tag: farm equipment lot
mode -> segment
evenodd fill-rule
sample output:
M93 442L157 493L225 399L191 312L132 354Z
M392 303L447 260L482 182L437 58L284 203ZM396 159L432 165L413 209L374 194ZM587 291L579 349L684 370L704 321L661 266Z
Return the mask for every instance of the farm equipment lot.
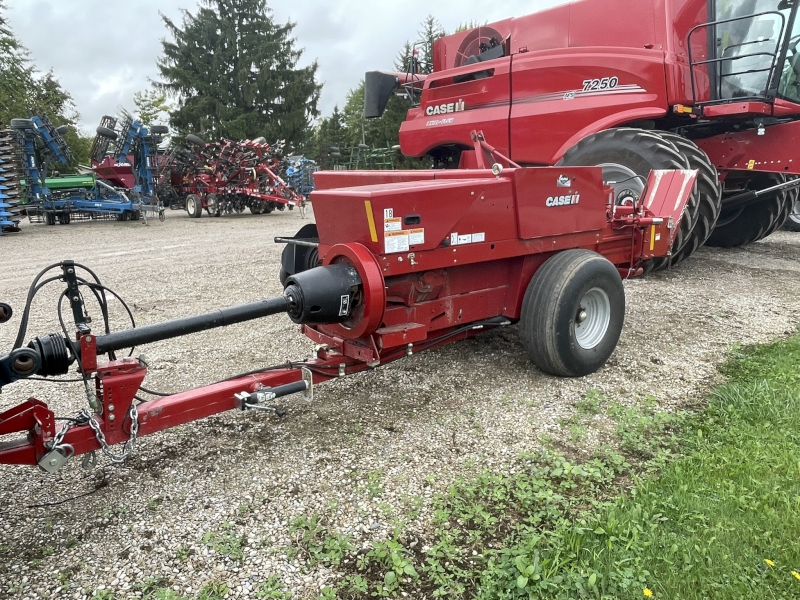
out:
M0 504L6 511L0 525L0 598L81 598L104 586L120 598L141 596L134 586L150 579L190 597L209 581L225 582L234 597L254 597L259 583L276 574L298 598L316 598L321 586L334 582L335 573L319 567L305 571L301 560L286 557L292 543L291 522L299 516L325 515L327 527L353 537L356 547L389 537L395 523L422 509L408 529L424 540L431 499L457 477L487 466L502 471L519 453L539 448L542 434L563 439L568 453L581 453L601 441L604 432L590 429L585 440L574 443L558 423L571 416L577 403L591 388L616 401L630 405L651 394L665 411L695 404L718 378L716 367L731 344L764 342L795 332L800 312L800 235L781 231L761 242L735 250L703 248L677 268L626 283L627 315L620 344L608 364L595 374L574 380L541 375L530 363L512 326L318 387L311 405L292 395L277 402L288 414L281 420L262 412L230 412L140 439L127 466L100 468L84 472L77 458L54 476L26 467L0 466ZM139 326L279 295L280 247L272 237L292 234L305 222L289 211L262 216L190 219L184 212L168 212L166 223L73 223L68 227L23 225L24 235L3 237L0 298L18 310L13 320L0 328L0 349L12 348L29 283L43 267L66 258L85 263L130 305ZM239 373L313 355L314 346L286 316L276 316L149 345L135 351L148 357L147 389L173 392L208 384ZM81 385L23 380L2 390L0 412L32 395L48 403L59 416L71 416L86 404ZM28 337L60 329L53 307L64 286L52 285L34 303ZM118 302L112 303L112 331L129 326ZM59 502L95 490L91 495L54 506L33 509L28 506ZM99 311L87 297L88 311L99 320Z

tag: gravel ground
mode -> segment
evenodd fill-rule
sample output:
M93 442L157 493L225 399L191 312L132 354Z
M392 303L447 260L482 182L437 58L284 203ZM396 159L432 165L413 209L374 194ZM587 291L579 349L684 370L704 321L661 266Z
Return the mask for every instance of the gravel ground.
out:
M575 405L591 388L618 402L631 403L651 394L666 411L697 402L719 378L716 369L730 345L770 341L796 331L800 309L800 235L781 231L763 242L738 250L703 249L674 271L627 282L627 320L619 346L606 368L588 377L569 380L543 376L530 365L512 327L318 387L314 403L285 398L286 418L231 412L141 439L129 464L117 469L104 462L88 473L75 460L54 476L29 467L0 466L0 598L90 598L97 589L111 590L117 599L141 597L135 585L153 578L189 597L209 582L226 582L233 598L255 597L257 586L271 575L279 576L297 598L313 598L336 573L306 568L285 551L292 544L291 521L301 515L324 514L328 528L353 536L357 546L387 537L396 521L422 505L422 513L410 529L424 535L431 498L456 478L486 466L502 471L520 452L537 449L542 434L560 435L559 421L572 415ZM195 220L171 211L165 223L74 223L68 226L25 225L22 234L0 238L0 298L19 310L12 322L0 327L0 352L11 348L29 283L42 267L68 257L88 265L132 306L141 325L280 294L277 278L280 248L271 242L276 234L293 234L303 223L296 212ZM203 385L242 371L312 355L313 346L286 317L276 317L150 345L144 349L152 366L144 385L155 390L180 390ZM0 411L34 395L63 415L74 414L84 402L80 385L28 381L6 387L0 397ZM58 330L55 308L59 285L36 301L27 338ZM236 561L211 546L231 539L244 556ZM89 492L87 496L46 508L31 506L58 502ZM601 432L591 432L584 444L591 445ZM119 314L114 325L126 326Z

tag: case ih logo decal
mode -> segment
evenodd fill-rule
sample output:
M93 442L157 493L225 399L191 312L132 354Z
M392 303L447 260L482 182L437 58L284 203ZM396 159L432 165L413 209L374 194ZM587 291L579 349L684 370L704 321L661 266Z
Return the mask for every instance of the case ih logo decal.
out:
M465 109L465 104L463 100L457 100L459 101L444 104L428 106L426 109L426 115L431 116L459 112L463 112Z
M560 175L557 180L557 186L560 187L570 187L571 183L571 178L568 176L564 175Z
M570 205L575 205L579 204L580 198L580 194L575 194L573 195L551 196L547 198L546 203L546 207L552 207Z

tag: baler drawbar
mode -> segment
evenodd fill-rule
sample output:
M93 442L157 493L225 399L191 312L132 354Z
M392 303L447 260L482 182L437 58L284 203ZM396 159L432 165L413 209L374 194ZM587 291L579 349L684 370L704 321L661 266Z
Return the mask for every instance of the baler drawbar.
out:
M54 473L74 455L103 451L113 462L121 462L134 450L135 438L235 408L280 411L267 403L296 392L312 398L315 384L371 368L493 328L518 323L523 345L536 366L555 376L582 376L601 368L615 349L623 324L625 305L623 279L642 273L651 259L668 255L696 179L697 171L652 171L642 193L604 184L599 167L517 168L475 134L475 162L492 168L455 171L322 172L316 175L317 190L312 194L317 221L289 239L282 258L284 293L277 297L158 324L109 332L107 294L115 295L87 268L67 260L42 271L32 284L13 350L0 357L0 388L23 378L62 376L76 365L89 405L57 428L55 414L44 402L31 398L0 414L0 436L23 432L22 439L0 438L0 463L37 465ZM251 371L208 386L147 401L141 398L147 367L145 358L116 358L117 350L286 312L319 347L315 358ZM62 333L39 336L24 347L31 301L42 287L58 280L67 284L58 304ZM94 333L80 292L88 290L98 300L106 331ZM65 327L60 305L69 301L75 326L73 335ZM11 306L0 303L0 324L13 318ZM124 442L123 452L115 453L110 446Z

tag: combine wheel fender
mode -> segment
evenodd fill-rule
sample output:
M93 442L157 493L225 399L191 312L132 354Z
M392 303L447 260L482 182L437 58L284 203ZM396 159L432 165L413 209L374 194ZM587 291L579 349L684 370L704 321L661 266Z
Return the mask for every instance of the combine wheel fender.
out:
M97 126L96 133L102 137L105 137L114 140L118 139L118 134L114 130L101 126Z
M584 138L566 152L557 165L576 166L603 166L604 180L618 182L611 186L618 192L628 189L638 192L642 192L646 179L652 169L689 169L689 161L673 143L653 131L631 128L617 128L602 131ZM689 240L689 235L696 223L699 213L699 194L696 189L689 200L672 248L672 255L677 254ZM670 263L667 259L655 263L655 269L665 268Z
M189 194L186 198L186 209L188 213L191 218L201 218L203 209L201 198L195 194Z
M625 302L624 286L617 269L604 257L592 251L580 249L573 249L560 252L551 257L536 271L527 288L522 305L519 329L522 343L531 359L538 368L552 376L577 377L595 372L605 364L615 349L624 324Z

